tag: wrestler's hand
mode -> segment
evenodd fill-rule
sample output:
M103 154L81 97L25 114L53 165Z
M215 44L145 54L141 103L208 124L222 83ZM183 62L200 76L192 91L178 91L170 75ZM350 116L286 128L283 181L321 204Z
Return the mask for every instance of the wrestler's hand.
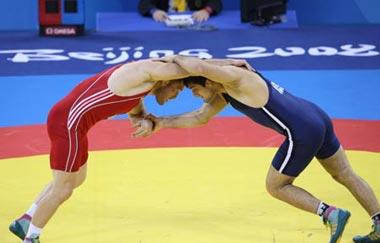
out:
M133 125L133 128L137 129L132 133L132 136L133 138L144 137L150 136L153 132L154 124L151 119L141 119Z
M208 63L220 66L233 65L231 66L241 67L245 68L250 71L255 71L253 67L244 59L217 59L213 58L211 59L204 59L203 61L207 62Z
M231 65L239 67L243 67L249 70L250 71L255 71L255 69L244 59L230 59L232 63L231 64Z
M157 117L152 114L148 114L145 118L145 119L149 119L153 124L152 131L152 133L154 133L158 131L162 128L163 128L163 123L162 125L163 119L164 118Z
M153 61L158 61L168 63L174 63L174 60L177 55L168 55L163 57L157 58L152 58Z

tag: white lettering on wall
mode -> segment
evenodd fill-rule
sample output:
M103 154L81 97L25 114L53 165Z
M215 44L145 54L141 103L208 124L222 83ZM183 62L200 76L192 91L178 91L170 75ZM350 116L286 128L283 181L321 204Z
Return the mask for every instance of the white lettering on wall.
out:
M127 46L122 47L103 47L100 52L94 51L66 51L62 49L28 49L0 50L0 58L6 54L6 60L16 63L26 63L34 61L60 61L77 60L102 62L105 64L110 65L146 58L156 58L176 54L175 50L166 49L148 50L143 46L138 46L134 48ZM376 50L377 46L368 44L361 44L357 45L349 44L344 44L337 48L328 46L318 46L306 48L294 46L274 48L272 51L265 47L257 46L244 46L227 48L227 53L224 57L231 58L240 58L249 59L275 57L273 56L283 57L304 56L317 57L322 56L331 57L335 56L354 57L370 57L379 56L380 52ZM213 54L208 49L202 48L197 48L193 49L178 50L177 54L207 59L212 58Z

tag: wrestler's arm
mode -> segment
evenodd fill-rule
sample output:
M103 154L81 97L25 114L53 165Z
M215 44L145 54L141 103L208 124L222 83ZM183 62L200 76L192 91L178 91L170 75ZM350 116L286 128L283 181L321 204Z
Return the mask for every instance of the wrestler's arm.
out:
M204 59L204 61L208 63L217 65L222 66L232 65L233 66L246 68L246 69L251 71L255 71L255 69L244 59L216 59L212 58L214 59Z
M207 124L211 118L217 115L227 104L224 98L219 94L215 94L211 99L206 102L197 110L190 112L174 116L163 117L157 118L156 125L157 129L164 128L188 128L195 127Z
M144 105L142 100L141 100L138 105L137 105L128 112L128 117L132 124L135 125L142 119L147 116L147 113Z
M115 94L122 95L132 89L140 88L142 90L151 88L149 86L144 88L147 83L154 82L170 80L178 79L190 76L187 71L186 71L177 64L173 63L166 63L161 61L143 60L142 61L131 63L126 64L117 69L110 77L108 81L108 86Z
M255 69L244 59L228 59L230 58L223 59L219 59L214 58L210 59L201 59L204 61L208 63L217 65L222 66L232 65L233 66L246 68L246 69L251 71L255 71ZM168 56L163 57L153 60L158 60L163 62L172 63L173 63L175 58L180 55L170 55Z
M158 59L154 60L152 60L146 63L147 64L143 67L146 72L150 75L152 81L162 81L180 79L184 78L189 76L189 73L177 64L175 63L169 62L165 62Z
M153 133L158 131L163 128L188 128L200 126L208 123L209 120L220 112L227 104L227 103L221 95L217 94L206 102L197 110L190 112L172 116L162 117L156 117L152 115L148 115L146 118L154 121L155 127L154 125L153 131L146 129L146 131L142 132L143 136L147 136ZM139 134L134 137L141 137Z
M179 56L175 56L172 62L176 63L189 73L192 76L202 76L206 78L219 83L226 84L237 80L241 78L242 73L243 69L233 66L223 66L212 64L200 59L192 57Z
M149 81L162 81L178 79L190 76L189 74L177 64L173 63L168 63L160 61L152 61L148 60L141 63L142 64L137 66L124 73L128 73L132 76L139 76L142 80ZM129 112L128 111L128 116L133 126L136 130L132 134L133 137L144 137L150 134L155 126L155 122L151 119L147 119L147 113L144 106L142 102L140 103Z
M132 110L127 113L128 117L132 124L132 127L136 130L132 133L132 137L143 137L147 136L151 134L155 126L155 122L152 120L147 118L148 116L144 105L142 100L141 100L138 105L133 108Z

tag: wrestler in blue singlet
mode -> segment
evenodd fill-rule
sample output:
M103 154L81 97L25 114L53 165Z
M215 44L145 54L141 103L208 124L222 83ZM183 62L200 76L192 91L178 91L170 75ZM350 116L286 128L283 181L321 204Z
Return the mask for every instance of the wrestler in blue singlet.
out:
M235 109L243 113L256 122L262 125L270 128L286 136L286 139L280 147L271 164L281 173L295 177L299 175L307 166L315 155L319 159L327 158L333 155L339 148L340 144L334 132L331 120L325 112L316 105L310 102L289 93L278 85L267 80L258 73L265 81L269 89L269 98L267 104L261 108L253 108L242 103L225 93L223 95L227 102L231 104Z

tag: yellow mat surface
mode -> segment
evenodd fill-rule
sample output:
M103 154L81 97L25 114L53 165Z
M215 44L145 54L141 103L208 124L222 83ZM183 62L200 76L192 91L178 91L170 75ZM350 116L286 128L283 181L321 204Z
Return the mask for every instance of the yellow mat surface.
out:
M328 242L328 233L317 216L296 209L269 196L265 189L265 175L275 152L275 148L171 148L169 149L146 149L92 152L89 159L87 180L59 210L44 230L41 238L43 243L217 243L318 243ZM0 160L1 173L0 184L0 243L21 242L8 231L8 225L14 218L19 216L29 207L31 202L51 177L47 155ZM304 173L296 180L296 184L308 190L314 195L327 202L351 210L352 216L341 242L351 242L351 238L358 233L367 233L371 230L369 217L347 190L333 181L315 159ZM380 154L374 153L349 151L348 155L355 170L371 184L378 197L380 197L380 185L379 172Z

